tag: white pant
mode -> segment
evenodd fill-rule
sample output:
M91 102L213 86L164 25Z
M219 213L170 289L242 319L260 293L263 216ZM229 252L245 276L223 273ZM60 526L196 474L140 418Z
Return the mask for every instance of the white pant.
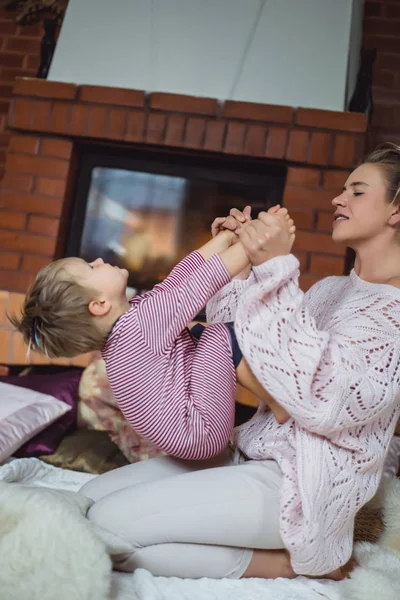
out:
M250 461L234 466L231 453L226 452L215 459L204 461L184 461L168 457L153 459L120 468L95 478L83 486L81 492L95 501L89 512L89 518L101 526L128 539L136 549L118 567L131 571L140 567L149 570L153 575L195 578L205 577L218 578L240 578L246 570L252 557L252 549L280 549L284 547L279 530L279 505L282 474L275 461Z

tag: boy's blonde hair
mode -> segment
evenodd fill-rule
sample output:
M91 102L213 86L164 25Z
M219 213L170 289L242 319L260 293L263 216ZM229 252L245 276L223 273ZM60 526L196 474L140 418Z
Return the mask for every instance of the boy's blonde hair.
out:
M7 315L10 321L22 335L24 340L28 347L51 358L62 357L72 357L92 351L99 350L104 346L107 336L95 322L95 317L89 312L89 304L96 296L96 292L85 287L76 281L67 271L64 267L68 259L62 259L52 263L40 270L33 284L26 295L20 316L12 315Z

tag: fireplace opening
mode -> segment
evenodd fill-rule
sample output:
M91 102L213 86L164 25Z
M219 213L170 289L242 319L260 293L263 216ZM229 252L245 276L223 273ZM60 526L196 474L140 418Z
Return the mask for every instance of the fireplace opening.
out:
M242 209L248 204L252 205L254 215L282 201L287 167L255 159L244 159L240 157L146 149L122 150L111 146L103 149L83 146L80 150L79 166L66 248L66 256L79 256L89 262L101 257L107 262L128 269L130 275L128 285L138 292L148 289L165 278L176 263L193 250L207 241L210 236L210 226L215 217L227 214L232 206Z

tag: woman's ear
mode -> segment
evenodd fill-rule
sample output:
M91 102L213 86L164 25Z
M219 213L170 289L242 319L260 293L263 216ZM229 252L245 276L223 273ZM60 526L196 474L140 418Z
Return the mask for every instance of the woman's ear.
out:
M106 300L91 300L88 305L89 311L93 316L100 316L98 317L104 316L108 314L111 308L111 304Z
M398 226L400 222L400 205L393 205L391 208L391 215L389 219L389 225L394 226Z

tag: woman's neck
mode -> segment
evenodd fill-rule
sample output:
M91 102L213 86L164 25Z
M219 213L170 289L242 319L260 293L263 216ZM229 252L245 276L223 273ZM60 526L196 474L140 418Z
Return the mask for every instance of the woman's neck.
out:
M378 283L384 283L395 277L400 277L400 244L391 239L390 241L376 238L354 248L356 255L354 269L357 275L362 279L366 281Z

